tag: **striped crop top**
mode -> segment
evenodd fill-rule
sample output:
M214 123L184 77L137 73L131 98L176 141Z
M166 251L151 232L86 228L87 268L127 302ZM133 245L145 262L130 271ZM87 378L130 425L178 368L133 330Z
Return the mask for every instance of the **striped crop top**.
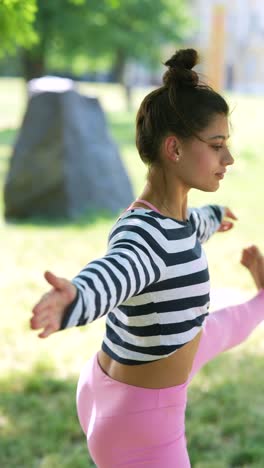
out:
M219 228L224 212L224 208L214 205L189 210L188 221L178 221L149 209L142 208L132 209L121 215L110 232L107 252L104 257L91 262L72 280L78 291L75 299L65 312L61 328L85 325L106 314L106 331L103 341L102 348L107 354L120 363L133 365L157 360L168 356L195 337L199 332L208 313L209 303L209 275L206 257L201 245L205 241Z

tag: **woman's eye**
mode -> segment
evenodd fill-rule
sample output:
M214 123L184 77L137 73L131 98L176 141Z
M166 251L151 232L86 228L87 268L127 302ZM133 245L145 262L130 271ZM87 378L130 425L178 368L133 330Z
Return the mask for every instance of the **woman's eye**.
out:
M213 148L217 151L218 151L223 148L221 147L223 146L215 146L214 144Z

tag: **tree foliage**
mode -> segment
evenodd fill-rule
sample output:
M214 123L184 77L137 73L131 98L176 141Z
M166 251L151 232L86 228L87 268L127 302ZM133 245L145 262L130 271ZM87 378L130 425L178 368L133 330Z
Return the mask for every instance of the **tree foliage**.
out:
M90 16L90 33L93 37L97 36L96 45L96 50L101 52L110 53L117 50L122 50L127 57L155 59L159 54L160 46L165 43L172 42L176 43L182 40L187 31L187 28L190 24L186 3L182 0L128 0L124 1L118 0L111 2L102 0L101 7L93 16ZM91 3L97 4L95 0Z
M10 53L15 52L17 46L29 47L33 45L37 42L37 34L34 29L33 25L37 9L36 4L36 0L0 0L0 56Z
M78 6L72 4L68 11L64 10L63 15L56 17L55 10L53 18L54 23L53 32L50 36L53 50L71 60L79 54L85 53L94 58L104 56L114 64L123 58L143 59L145 62L154 63L160 55L161 46L169 42L176 44L180 42L190 30L191 24L187 1L181 0L99 0L80 0Z
M89 34L93 37L97 37L96 46L93 53L101 54L105 54L112 59L116 72L122 74L122 68L126 59L140 59L150 64L159 63L160 55L163 46L169 43L175 45L181 43L188 32L191 25L190 17L188 14L187 3L182 0L127 0L124 2L120 0L113 2L103 2L104 8L100 9L90 20ZM120 66L121 71L117 70Z
M24 62L27 78L41 75L51 57L62 57L69 70L74 60L81 56L87 56L95 60L104 58L110 63L117 76L121 79L125 62L129 59L141 59L146 62L153 63L158 61L162 45L169 43L178 44L189 30L190 24L188 12L188 2L180 0L66 0L5 0L9 4L19 3L33 6L36 1L37 11L34 23L34 28L38 36L38 41L29 51L24 53Z

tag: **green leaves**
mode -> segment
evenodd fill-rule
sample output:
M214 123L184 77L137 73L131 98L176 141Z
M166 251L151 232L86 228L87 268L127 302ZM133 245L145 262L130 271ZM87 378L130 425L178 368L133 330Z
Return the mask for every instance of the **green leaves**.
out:
M68 71L73 68L74 61L78 60L78 56L92 58L96 67L96 62L113 63L113 69L119 67L121 56L123 65L130 59L138 59L146 63L159 65L161 51L164 44L172 44L176 46L190 30L190 15L188 9L188 3L183 0L88 0L2 0L0 4L0 54L13 53L19 45L30 50L26 53L29 61L35 60L44 64L54 63L54 57L57 57L59 62L64 63Z
M33 26L37 8L36 7L36 0L2 0L0 3L0 57L7 53L14 53L17 46L29 47L37 42L37 34Z

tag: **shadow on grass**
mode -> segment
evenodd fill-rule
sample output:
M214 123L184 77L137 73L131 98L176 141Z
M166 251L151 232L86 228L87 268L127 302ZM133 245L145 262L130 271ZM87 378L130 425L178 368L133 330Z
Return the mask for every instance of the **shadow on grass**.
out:
M64 217L49 218L43 217L36 217L38 216L23 218L24 219L10 218L4 221L10 225L17 225L23 227L39 226L40 227L67 227L74 228L90 226L95 225L99 223L107 223L114 222L117 218L120 215L121 211L114 213L106 211L96 211L88 210L78 217L72 219Z
M194 380L189 390L189 404L186 417L186 427L189 452L193 468L217 468L250 467L259 468L264 466L264 406L263 401L264 389L263 358L252 354L226 353L209 364L201 371Z
M12 468L91 468L95 466L88 455L85 437L79 425L77 418L75 404L76 381L68 379L64 380L58 379L51 370L37 368L29 375L23 375L15 374L4 380L0 381L0 466Z

